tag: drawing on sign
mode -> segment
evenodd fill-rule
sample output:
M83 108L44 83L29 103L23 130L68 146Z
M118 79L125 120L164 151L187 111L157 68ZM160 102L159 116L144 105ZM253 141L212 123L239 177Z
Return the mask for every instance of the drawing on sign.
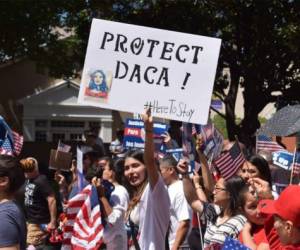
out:
M112 78L112 74L109 70L106 74L103 70L98 69L96 70L92 70L88 73L86 78L85 79L85 97L88 98L97 98L97 102L99 100L104 100L102 101L107 102L109 93L110 88L111 90Z

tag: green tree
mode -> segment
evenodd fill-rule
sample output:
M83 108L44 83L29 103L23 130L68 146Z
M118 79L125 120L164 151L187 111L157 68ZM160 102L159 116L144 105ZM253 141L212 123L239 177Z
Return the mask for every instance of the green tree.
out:
M0 62L22 56L27 56L37 61L39 65L49 67L52 74L56 76L75 76L82 67L89 34L90 24L93 17L123 22L221 38L222 44L214 92L225 104L225 113L220 115L225 119L228 133L228 138L232 140L236 134L242 142L248 145L253 144L253 135L260 126L258 115L268 103L275 102L279 107L300 101L299 93L300 89L299 69L300 57L299 49L300 27L300 0L238 0L176 0L84 0L20 1L0 1L1 6L0 27L1 34L0 45ZM243 86L244 108L245 112L243 120L238 123L235 114L236 99L239 86ZM52 31L58 27L72 31L72 35L64 39L59 39L58 35ZM224 67L229 68L230 76L230 81L221 73Z

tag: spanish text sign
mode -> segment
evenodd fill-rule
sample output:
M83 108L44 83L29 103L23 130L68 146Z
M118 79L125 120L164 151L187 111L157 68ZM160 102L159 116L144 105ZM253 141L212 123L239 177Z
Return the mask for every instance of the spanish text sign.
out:
M208 116L220 47L221 43L220 39L139 26L96 19L93 19L82 77L78 103L111 109L143 114L145 107L151 106L153 116L170 119L201 124L206 124Z

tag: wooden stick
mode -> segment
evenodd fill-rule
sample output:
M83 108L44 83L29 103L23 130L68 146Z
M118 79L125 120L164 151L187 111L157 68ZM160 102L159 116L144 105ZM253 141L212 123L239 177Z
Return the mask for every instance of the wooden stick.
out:
M295 159L296 153L296 146L295 146L293 159L291 173L290 177L290 181L289 185L291 185L292 184L294 168Z

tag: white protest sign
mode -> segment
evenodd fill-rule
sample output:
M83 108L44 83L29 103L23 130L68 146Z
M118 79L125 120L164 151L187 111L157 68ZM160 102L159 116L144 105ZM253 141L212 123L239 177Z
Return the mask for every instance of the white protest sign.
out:
M208 116L221 42L221 39L138 26L96 19L93 19L87 50L78 100L81 104L135 113L143 113L145 108L151 106L153 116L170 119L206 125Z

